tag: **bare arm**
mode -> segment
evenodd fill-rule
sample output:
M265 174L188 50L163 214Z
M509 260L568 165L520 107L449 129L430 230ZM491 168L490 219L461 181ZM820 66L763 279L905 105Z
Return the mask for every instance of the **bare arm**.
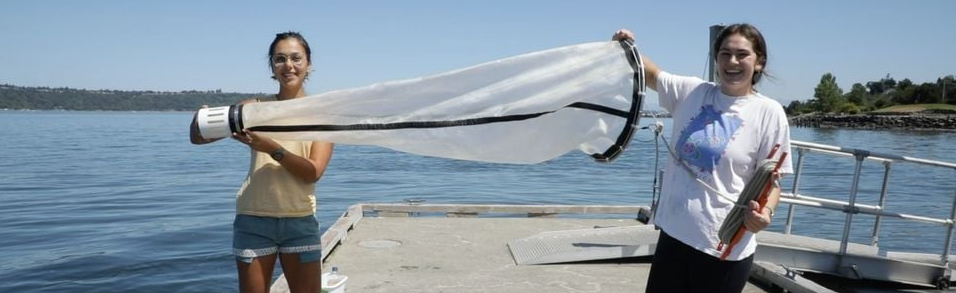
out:
M292 173L299 177L304 181L309 182L317 182L323 175L330 161L334 146L332 143L324 142L312 142L311 152L308 159L303 158L295 155L292 157L305 159L305 160L286 163L284 162L279 162Z
M653 62L650 58L643 54L641 54L642 59L644 66L645 78L645 82L647 86L656 91L657 91L657 77L660 71L659 67ZM616 41L625 40L629 40L633 41L635 40L633 32L626 29L621 29L614 33L612 40Z
M310 154L305 157L292 153L286 152L279 163L288 171L305 182L312 183L317 182L324 173L330 160L334 144L326 142L313 142ZM271 153L281 149L281 145L270 138L260 136L254 132L246 130L243 134L234 134L233 138L247 145L251 148L260 152Z

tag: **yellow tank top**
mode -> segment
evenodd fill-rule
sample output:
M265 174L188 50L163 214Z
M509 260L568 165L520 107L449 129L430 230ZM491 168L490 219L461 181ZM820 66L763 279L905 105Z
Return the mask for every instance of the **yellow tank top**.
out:
M315 183L305 182L285 169L267 153L251 150L251 160L248 176L237 193L236 212L240 214L275 217L299 217L312 215L316 212ZM287 154L291 153L307 158L311 152L312 141L275 141L285 148Z

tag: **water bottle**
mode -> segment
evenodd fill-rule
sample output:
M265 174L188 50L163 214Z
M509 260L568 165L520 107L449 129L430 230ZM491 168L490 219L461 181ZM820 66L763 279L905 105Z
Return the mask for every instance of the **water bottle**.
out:
M338 284L341 280L341 278L338 273L338 269L335 265L334 267L333 265L331 273L329 274L328 279L325 283L329 286L337 286Z

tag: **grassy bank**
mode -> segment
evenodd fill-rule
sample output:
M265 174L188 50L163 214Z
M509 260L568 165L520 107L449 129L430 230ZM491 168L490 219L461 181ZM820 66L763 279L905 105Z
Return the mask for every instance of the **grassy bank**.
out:
M929 110L932 111L952 111L956 114L956 105L944 104L913 104L911 105L897 105L873 111L871 112L875 114L884 113L917 113Z

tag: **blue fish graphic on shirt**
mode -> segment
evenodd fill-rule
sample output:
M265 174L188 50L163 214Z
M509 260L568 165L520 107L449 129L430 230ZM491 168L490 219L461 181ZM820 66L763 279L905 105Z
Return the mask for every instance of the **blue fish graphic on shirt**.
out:
M688 164L704 174L711 174L725 152L728 143L733 140L734 135L744 122L737 115L723 113L714 109L713 105L705 105L697 116L692 119L682 132L676 144L677 155Z

